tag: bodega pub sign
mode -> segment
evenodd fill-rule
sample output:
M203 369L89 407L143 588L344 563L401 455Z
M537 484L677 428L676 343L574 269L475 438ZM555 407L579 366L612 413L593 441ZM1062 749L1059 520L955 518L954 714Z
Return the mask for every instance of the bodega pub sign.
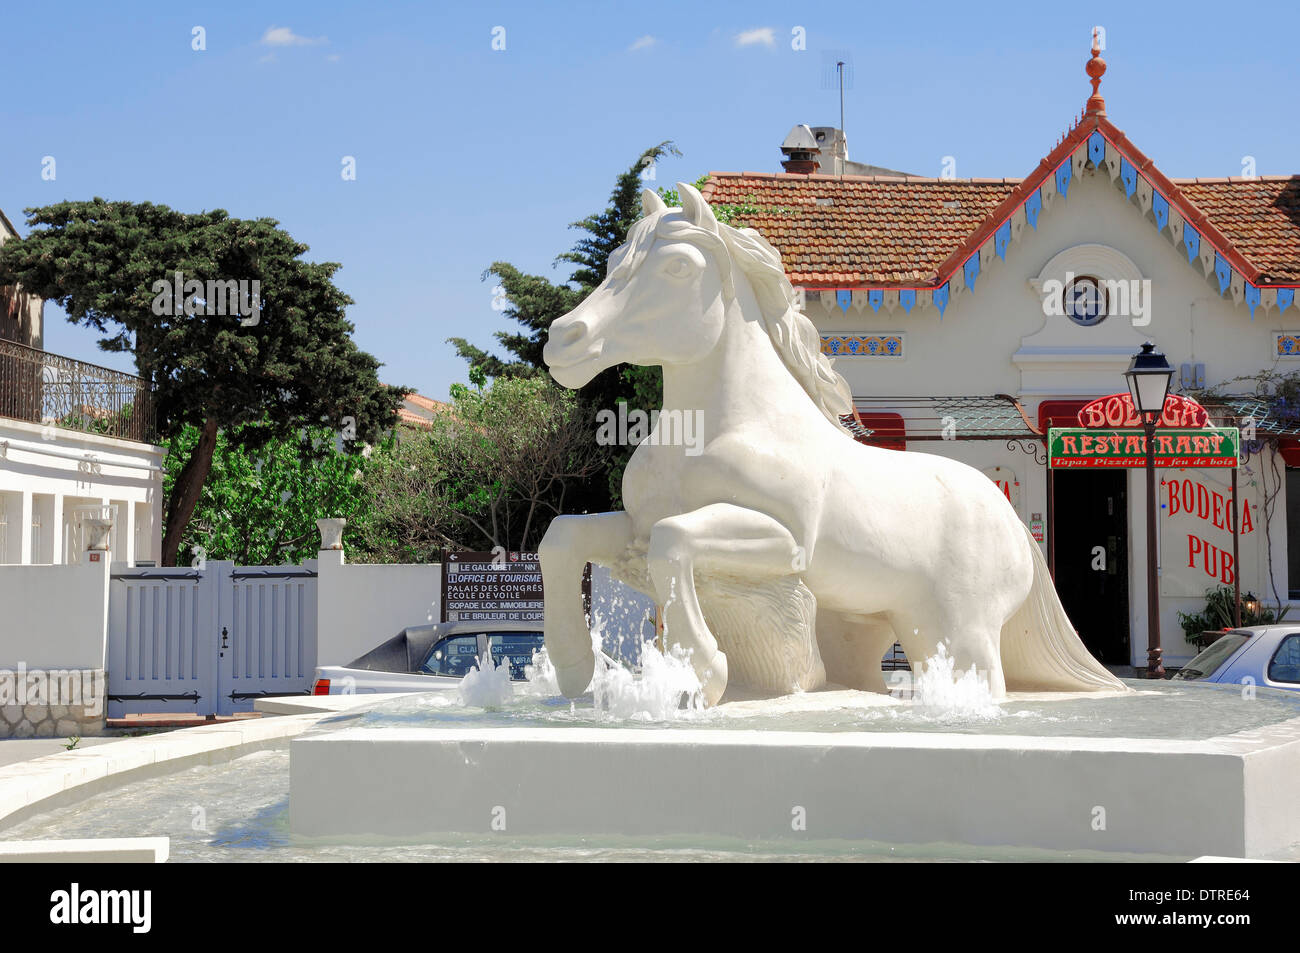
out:
M1077 414L1078 426L1090 429L1116 428L1130 429L1142 427L1142 422L1133 405L1131 395L1126 392L1095 399L1081 407ZM1199 429L1208 427L1208 411L1197 401L1184 395L1167 395L1161 418L1157 423L1157 427L1188 429Z
M1146 467L1146 433L1139 429L1049 428L1048 445L1049 467L1056 468ZM1160 467L1215 467L1234 468L1239 466L1240 435L1237 427L1189 429L1158 429L1155 435L1155 466Z

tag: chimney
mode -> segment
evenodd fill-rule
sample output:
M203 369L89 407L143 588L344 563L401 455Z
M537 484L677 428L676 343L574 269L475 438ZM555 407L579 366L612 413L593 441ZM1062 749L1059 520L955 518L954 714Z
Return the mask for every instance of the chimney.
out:
M792 128L781 145L781 151L785 157L782 161L783 168L787 173L810 174L818 171L820 164L819 159L821 150L811 129L807 125L801 124Z
M811 127L811 132L821 155L821 169L825 174L841 175L846 172L846 165L849 161L845 132L835 127Z

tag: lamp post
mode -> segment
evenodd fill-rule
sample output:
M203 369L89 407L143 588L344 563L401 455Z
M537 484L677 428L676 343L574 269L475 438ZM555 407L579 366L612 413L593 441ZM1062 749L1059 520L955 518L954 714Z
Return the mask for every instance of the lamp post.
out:
M1159 601L1157 571L1157 506L1155 472L1155 431L1163 410L1173 369L1163 354L1157 351L1151 342L1146 342L1133 358L1125 375L1134 407L1142 422L1145 434L1147 499L1147 538L1148 652L1147 679L1162 679L1164 675L1159 619Z

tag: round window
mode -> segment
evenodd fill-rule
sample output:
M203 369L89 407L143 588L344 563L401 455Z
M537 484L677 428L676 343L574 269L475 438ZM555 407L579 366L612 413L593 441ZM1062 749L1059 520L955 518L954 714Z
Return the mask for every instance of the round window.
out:
M1102 322L1108 314L1105 292L1100 283L1095 277L1076 277L1063 289L1063 311L1075 323L1082 326L1093 326Z

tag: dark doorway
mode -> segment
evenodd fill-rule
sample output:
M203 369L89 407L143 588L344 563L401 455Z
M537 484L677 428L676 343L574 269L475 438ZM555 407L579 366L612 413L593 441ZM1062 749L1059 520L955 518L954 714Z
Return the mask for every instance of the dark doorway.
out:
M1056 589L1068 614L1089 651L1106 665L1131 665L1129 633L1127 471L1123 469L1053 470L1055 484L1053 506Z

